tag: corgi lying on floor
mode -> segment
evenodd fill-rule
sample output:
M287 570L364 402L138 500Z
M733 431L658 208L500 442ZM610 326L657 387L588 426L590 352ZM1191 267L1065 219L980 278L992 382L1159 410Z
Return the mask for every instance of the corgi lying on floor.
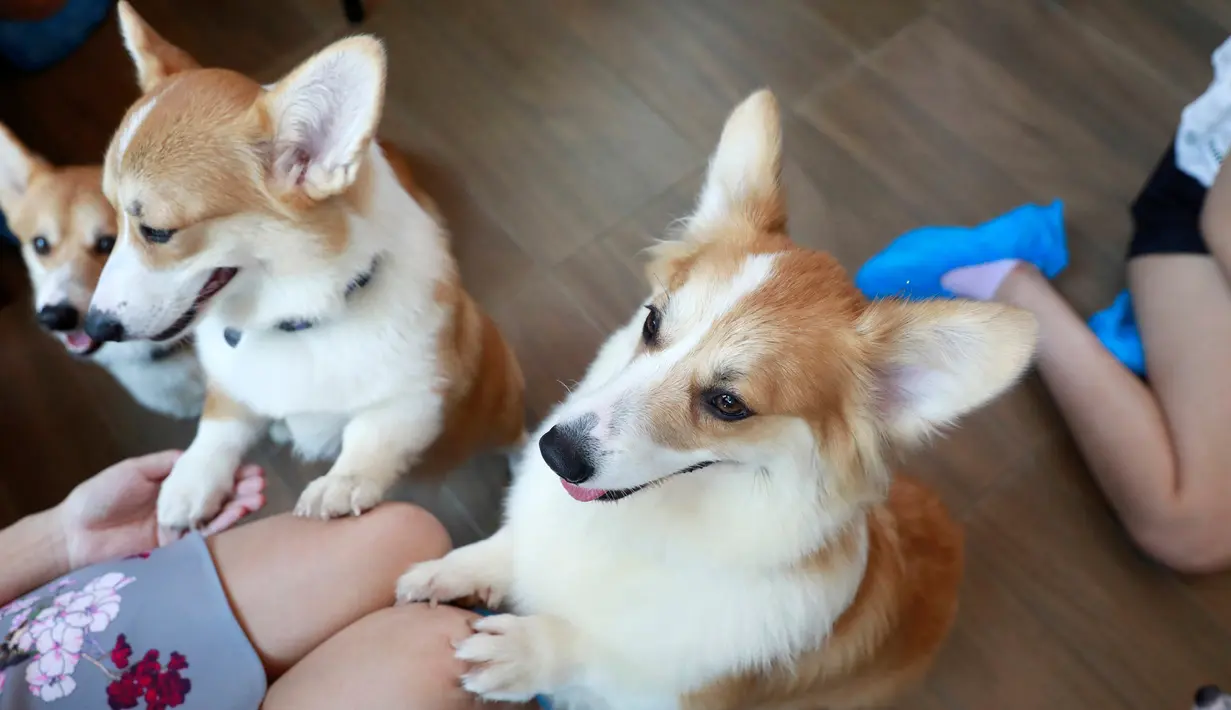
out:
M37 321L54 335L72 355L91 359L110 372L137 402L149 409L175 418L194 418L200 414L204 397L204 379L188 336L184 334L161 343L131 342L104 344L83 332L83 320L101 271L116 241L115 213L101 192L101 166L54 167L27 149L6 127L0 125L0 207L21 243L22 253L32 282Z
M523 379L515 357L491 321L463 289L442 223L402 185L410 172L373 139L384 103L385 61L382 45L372 37L358 36L335 42L269 87L229 70L205 68L154 32L127 3L120 2L120 25L144 95L128 111L109 146L103 166L103 191L121 217L116 244L99 280L84 327L95 340L166 340L192 329L207 378L206 402L198 433L160 490L158 521L169 528L191 528L215 513L231 485L232 472L271 420L279 420L300 456L313 459L337 457L328 473L308 485L296 507L297 514L324 517L357 514L378 503L401 472L414 464L437 469L455 465L482 447L509 447L524 438Z
M796 246L787 238L778 108L770 92L748 98L727 121L696 208L679 239L654 246L649 280L655 288L642 311L605 343L582 382L541 426L535 449L525 451L507 501L505 525L491 538L411 568L398 583L400 601L476 599L492 608L505 601L511 613L480 619L455 656L472 664L462 685L484 699L521 701L543 693L559 708L616 709L856 708L880 704L923 675L947 634L955 613L963 556L961 532L932 491L909 479L891 477L887 459L896 444L909 445L1013 385L1031 361L1037 326L1029 314L991 303L866 301L832 257Z

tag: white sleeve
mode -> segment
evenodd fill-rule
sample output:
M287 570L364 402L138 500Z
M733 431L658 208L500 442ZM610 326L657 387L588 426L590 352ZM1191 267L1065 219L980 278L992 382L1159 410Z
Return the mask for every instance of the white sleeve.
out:
M1231 37L1215 50L1212 56L1214 77L1206 91L1183 110L1175 142L1176 166L1209 188L1212 184L1231 145Z

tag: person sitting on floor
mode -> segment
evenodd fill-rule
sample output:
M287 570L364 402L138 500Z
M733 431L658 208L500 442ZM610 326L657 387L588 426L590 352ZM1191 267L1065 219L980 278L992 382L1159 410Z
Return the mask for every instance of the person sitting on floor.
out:
M1231 142L1231 43L1230 39L1213 54L1215 77L1208 91L1184 110L1179 131L1131 207L1134 229L1128 255L1128 292L1086 324L1049 282L1067 263L1060 206L1026 206L972 230L931 228L904 235L864 266L855 281L868 296L953 296L1004 302L1033 312L1040 325L1039 372L1063 414L1087 463L1128 531L1141 548L1162 563L1183 572L1207 572L1231 567L1231 531L1226 522L1231 503L1231 435L1231 376L1225 366L1231 355L1231 171L1219 172Z

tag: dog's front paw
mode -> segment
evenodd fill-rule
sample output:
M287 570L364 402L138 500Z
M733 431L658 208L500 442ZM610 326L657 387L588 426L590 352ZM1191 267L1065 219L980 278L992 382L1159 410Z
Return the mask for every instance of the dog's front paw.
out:
M327 474L311 482L300 496L294 511L296 516L328 519L352 515L357 516L381 502L386 491L385 487L368 478L359 476Z
M490 609L498 607L503 597L503 591L485 583L465 565L457 563L455 555L451 554L441 559L419 563L411 567L397 582L396 595L398 603L427 602L432 603L471 600Z
M553 659L559 660L562 654L559 645L559 639L555 638L542 617L522 617L511 615L497 615L476 620L471 624L476 633L456 646L455 657L470 664L472 668L462 676L462 685L469 692L491 701L526 702L538 694L548 692L558 683L559 670L551 665Z
M231 491L234 473L228 468L208 459L196 459L185 453L175 464L169 476L162 484L157 501L157 519L161 527L179 531L194 529L202 526L217 514Z

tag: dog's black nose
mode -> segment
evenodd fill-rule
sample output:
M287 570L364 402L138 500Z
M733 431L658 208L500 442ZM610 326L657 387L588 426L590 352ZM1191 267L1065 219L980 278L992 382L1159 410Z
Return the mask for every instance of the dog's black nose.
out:
M79 320L79 313L75 307L68 303L61 303L42 307L37 314L37 320L42 327L52 331L71 331L77 327Z
M85 321L84 330L89 337L98 342L117 342L124 339L125 331L120 321L111 313L91 309L87 314Z
M1198 689L1195 695L1194 701L1197 708L1207 708L1212 707L1224 696L1221 690L1218 686L1212 685L1207 685Z
M539 448L544 459L553 471L564 480L574 484L580 484L594 476L595 470L591 464L589 455L594 443L587 431L582 431L577 427L564 427L556 424L542 436L539 442Z

